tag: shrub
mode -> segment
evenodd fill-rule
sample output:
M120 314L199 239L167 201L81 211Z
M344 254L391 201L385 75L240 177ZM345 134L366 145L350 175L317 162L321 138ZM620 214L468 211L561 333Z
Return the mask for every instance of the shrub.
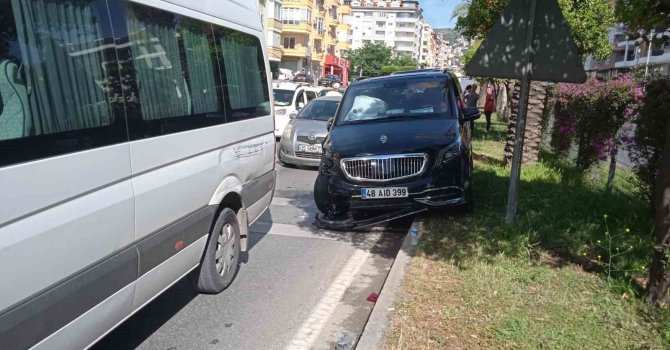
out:
M576 140L578 144L577 169L585 170L598 161L616 156L619 146L622 141L618 134L625 122L630 120L633 115L632 111L637 83L627 74L616 79L605 81L592 78L583 84L561 84L558 89L556 99L555 129L559 139L552 142L559 153L565 153L572 141Z
M634 170L640 186L640 191L651 203L653 196L658 163L663 153L666 133L670 116L670 79L665 78L648 82L644 85L644 93L636 107L635 116L636 131L632 141L627 143L627 149L634 164ZM638 89L637 94L642 96L642 89Z

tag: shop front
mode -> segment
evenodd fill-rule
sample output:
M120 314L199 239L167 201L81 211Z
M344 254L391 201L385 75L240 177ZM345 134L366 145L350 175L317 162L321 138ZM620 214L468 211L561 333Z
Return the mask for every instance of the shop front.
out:
M332 55L326 55L324 61L323 70L323 74L333 74L339 76L342 80L342 86L347 86L349 82L349 71L350 65L348 60Z

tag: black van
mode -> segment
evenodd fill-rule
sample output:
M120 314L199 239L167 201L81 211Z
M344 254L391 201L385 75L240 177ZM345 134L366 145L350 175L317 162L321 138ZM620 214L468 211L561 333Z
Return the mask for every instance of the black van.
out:
M478 108L464 108L458 79L451 72L427 70L398 75L367 79L351 85L347 90L334 117L329 122L329 134L323 145L323 154L314 190L315 201L319 210L331 219L363 211L379 210L390 211L431 207L462 206L469 207L472 203L472 158L470 138L470 121L480 117Z

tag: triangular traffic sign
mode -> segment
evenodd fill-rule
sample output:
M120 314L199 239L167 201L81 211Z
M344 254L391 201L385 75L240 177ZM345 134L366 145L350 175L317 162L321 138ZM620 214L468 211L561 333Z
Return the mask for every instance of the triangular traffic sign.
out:
M586 79L581 58L575 44L568 26L556 0L537 0L532 41L532 80L539 81L583 83ZM511 0L507 7L503 10L501 18L495 22L492 29L465 68L466 74L477 77L491 77L511 79L522 79L522 61L525 51L529 12L531 0Z

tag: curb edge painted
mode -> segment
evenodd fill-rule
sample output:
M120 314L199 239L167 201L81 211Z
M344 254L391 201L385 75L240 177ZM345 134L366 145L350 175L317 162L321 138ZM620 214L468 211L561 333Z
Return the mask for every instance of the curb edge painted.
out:
M385 337L390 325L391 318L402 286L407 268L415 253L416 246L423 232L424 216L419 216L414 219L395 258L390 271L381 289L379 297L372 310L364 329L355 346L356 350L366 350L383 349ZM415 226L418 230L416 242L412 242L411 228Z

